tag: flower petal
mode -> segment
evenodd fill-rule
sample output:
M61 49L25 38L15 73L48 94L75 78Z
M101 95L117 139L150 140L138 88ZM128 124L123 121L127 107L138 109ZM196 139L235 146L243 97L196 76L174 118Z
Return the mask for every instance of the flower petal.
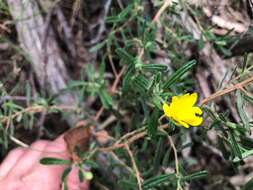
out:
M189 121L187 121L188 124L195 127L201 125L202 121L203 123L203 118L201 117L195 116L195 118Z
M163 106L163 110L165 114L167 117L171 117L170 108L168 104L164 103Z
M184 106L190 106L190 107L194 105L196 102L198 97L197 93L194 93L190 94L188 93L184 95L181 97L182 104L184 104Z
M202 115L203 111L198 107L196 106L192 108L194 110L192 111L196 113L194 114Z
M171 103L177 103L180 97L181 96L173 96L172 99Z
M186 123L186 122L179 120L178 123L184 127L187 128L191 127Z

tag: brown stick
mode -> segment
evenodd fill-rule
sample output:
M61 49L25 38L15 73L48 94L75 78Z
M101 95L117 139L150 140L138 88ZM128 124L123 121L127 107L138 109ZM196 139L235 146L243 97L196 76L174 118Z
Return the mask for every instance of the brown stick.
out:
M241 82L236 84L231 87L227 88L223 90L220 90L213 94L201 101L201 105L205 104L210 101L215 99L226 94L238 89L243 89L241 88L247 85L253 81L253 76Z

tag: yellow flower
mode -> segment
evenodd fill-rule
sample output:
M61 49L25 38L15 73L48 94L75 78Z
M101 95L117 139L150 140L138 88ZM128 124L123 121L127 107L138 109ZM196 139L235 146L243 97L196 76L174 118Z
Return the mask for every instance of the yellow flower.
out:
M186 127L184 128L188 128L191 126L198 126L202 123L203 119L201 115L203 110L199 109L201 108L193 105L196 103L198 97L197 93L193 93L191 94L187 93L187 94L177 96L173 96L170 105L169 105L165 103L163 105L163 110L166 116L170 118L176 125Z

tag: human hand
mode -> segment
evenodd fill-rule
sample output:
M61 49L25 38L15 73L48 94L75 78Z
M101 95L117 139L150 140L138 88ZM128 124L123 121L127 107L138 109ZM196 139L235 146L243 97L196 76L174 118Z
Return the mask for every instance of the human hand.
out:
M61 190L61 176L66 166L60 165L55 165L51 166L43 165L39 163L40 159L46 157L50 157L62 159L69 159L67 152L66 145L62 136L54 141L50 141L40 140L35 142L28 148L18 148L11 151L5 159L0 166L0 189L9 190ZM78 169L73 168L67 178L67 184L69 190L88 190L88 183L79 181L78 173Z

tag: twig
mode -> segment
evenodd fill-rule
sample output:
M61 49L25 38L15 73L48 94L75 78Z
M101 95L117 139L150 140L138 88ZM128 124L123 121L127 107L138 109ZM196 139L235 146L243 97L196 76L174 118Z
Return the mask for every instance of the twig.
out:
M145 127L141 127L143 128L140 128L126 134L119 139L115 144L119 144L123 141L131 136L136 135L136 134L141 132L145 130Z
M34 148L31 148L31 146L25 143L13 136L10 136L10 140L14 142L16 144L24 148L29 149L33 151L45 153L50 154L62 154L64 153L65 155L65 151L47 151Z
M16 144L20 146L25 148L29 148L29 145L21 141L13 136L10 136L10 140L14 142Z
M201 105L205 104L210 101L215 99L226 94L238 89L240 89L245 86L252 82L253 80L253 76L241 82L236 84L231 87L221 90L220 90L213 94L201 101Z
M14 100L23 101L27 101L28 98L24 96L7 96L9 95L0 97L0 103L1 105L4 101L9 100ZM30 99L36 99L31 97L30 97Z
M171 6L172 2L171 4L171 0L165 0L164 3L158 11L154 17L152 21L152 23L156 23L160 17L163 12L167 9L167 7Z
M122 141L122 139L122 138L116 142L111 146L107 147L98 148L99 151L105 152L109 152L117 149L122 148L124 147L126 143L129 145L136 141L137 140L138 140L146 136L147 135L147 131L142 131L136 130L132 132L125 135L124 139L129 136L130 136L129 134L133 135L134 133L134 136L130 137L128 138L130 139L126 139L124 143L118 143ZM167 124L163 124L165 125L160 125L158 128L158 130L165 129L169 127Z
M134 159L133 154L130 149L128 144L125 144L125 147L130 157L133 167L135 171L136 176L138 185L138 189L141 190L142 190L142 188L141 184L143 180L142 179L140 175L140 173L138 169L137 165Z
M168 137L168 139L173 150L175 159L176 173L178 176L179 174L179 165L177 153L177 150L173 141L171 137L172 136L167 135ZM161 131L166 132L164 130Z
M107 49L109 62L111 66L113 73L116 79L117 73L117 72L113 61L111 51L109 47L107 45Z
M20 111L16 112L9 117L7 116L3 116L0 121L1 123L5 123L9 121L10 120L12 120L25 113L34 113L32 114L39 113L44 112L44 111L56 109L61 110L72 110L72 111L77 109L76 107L72 106L66 106L60 105L56 106L56 105L48 107L37 105L33 106L31 106Z
M106 127L118 119L113 115L112 115L108 117L104 122L99 125L99 129L101 130L106 128Z
M179 163L178 159L177 150L172 138L171 137L171 136L166 133L167 132L162 129L159 130L161 131L167 135L169 142L173 150L175 161L175 165L177 180L177 190L183 190L181 186L180 179L181 181L179 167Z
M2 25L0 22L0 29L1 29L9 33L12 31L7 27L6 28L7 22L4 22Z
M117 74L113 84L111 88L111 91L113 94L116 93L116 90L122 76L126 68L124 65L118 74Z
M97 112L94 118L95 121L99 121L98 120L102 114L104 110L104 108L102 106Z

